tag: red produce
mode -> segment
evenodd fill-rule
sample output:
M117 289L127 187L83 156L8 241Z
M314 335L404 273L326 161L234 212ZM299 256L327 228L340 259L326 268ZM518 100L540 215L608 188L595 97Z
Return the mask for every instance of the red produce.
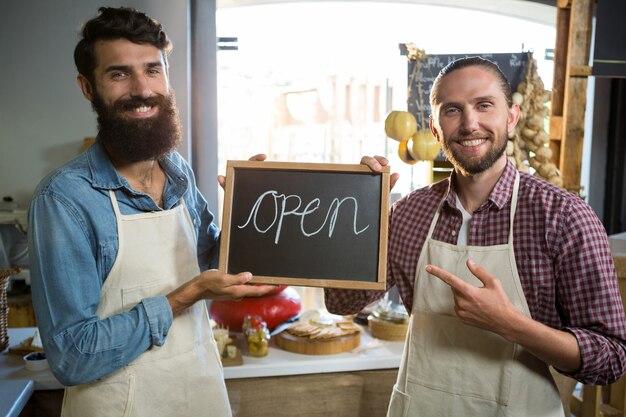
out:
M280 291L272 295L254 298L246 298L237 301L229 300L215 300L211 301L210 310L210 316L217 324L223 327L228 327L231 331L240 332L244 317L248 315L259 315L266 321L268 329L271 331L278 325L300 313L301 309L301 300L299 295L295 289L289 287L281 286L286 288L280 288L275 291Z
M287 285L278 285L276 288L270 291L266 294L263 296L265 297L277 294L281 292L286 288L287 288Z

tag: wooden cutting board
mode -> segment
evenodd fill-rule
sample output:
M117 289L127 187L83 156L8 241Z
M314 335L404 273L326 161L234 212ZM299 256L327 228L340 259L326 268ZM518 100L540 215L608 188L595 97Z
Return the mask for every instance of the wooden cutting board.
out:
M360 345L360 333L357 333L330 339L322 340L315 340L305 337L296 336L284 331L274 337L277 346L284 350L296 353L314 355L335 354L350 351Z

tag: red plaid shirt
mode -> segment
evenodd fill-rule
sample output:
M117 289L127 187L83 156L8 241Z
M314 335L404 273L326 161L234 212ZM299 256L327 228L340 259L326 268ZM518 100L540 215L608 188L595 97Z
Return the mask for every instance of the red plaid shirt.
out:
M519 275L532 318L554 328L568 330L577 337L582 357L582 368L573 377L587 384L609 384L626 372L626 322L616 274L605 229L591 208L582 199L528 174L521 173L519 197L514 223L514 251ZM413 302L413 287L417 263L431 222L440 201L445 196L441 214L432 236L436 240L456 244L463 217L456 207L456 195L448 178L431 186L416 190L394 204L390 214L389 231L387 288L396 285L404 304L410 313ZM509 162L487 201L473 213L470 225L468 244L474 246L507 244L510 216L510 202L516 170ZM347 314L356 312L383 295L382 291L364 291L325 289L326 305L329 311L339 314Z

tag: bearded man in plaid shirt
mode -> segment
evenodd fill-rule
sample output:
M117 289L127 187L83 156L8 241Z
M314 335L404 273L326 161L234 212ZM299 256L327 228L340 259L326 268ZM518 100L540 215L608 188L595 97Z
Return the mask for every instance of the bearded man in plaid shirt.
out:
M529 174L520 173L505 155L507 139L519 119L519 107L512 103L509 83L496 64L475 56L452 62L439 73L431 91L431 129L454 168L450 178L412 192L394 204L390 214L387 286L396 286L411 318L402 362L389 406L388 416L563 416L561 400L548 366L585 384L610 384L626 372L626 320L606 231L592 209L580 198ZM385 292L325 289L327 310L339 314L355 313L382 296ZM384 157L364 157L362 161L376 171L388 162Z

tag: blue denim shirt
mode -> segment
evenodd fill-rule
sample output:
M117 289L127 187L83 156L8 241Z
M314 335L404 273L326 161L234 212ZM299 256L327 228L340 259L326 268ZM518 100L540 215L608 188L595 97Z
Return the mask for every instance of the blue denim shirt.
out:
M118 240L116 220L108 191L114 189L122 214L132 214L163 210L146 194L133 190L127 181L117 173L101 144L97 142L84 153L48 175L38 186L29 209L29 254L33 303L45 351L54 374L63 385L73 385L88 382L104 376L126 365L153 345L159 346L164 343L173 318L171 309L165 295L157 295L145 299L128 311L104 319L95 314L100 301L100 291L117 256ZM163 197L163 209L168 210L178 205L182 196L194 223L197 242L197 252L200 270L217 267L218 231L206 201L197 188L192 170L179 154L174 152L160 163L166 174L166 182Z

